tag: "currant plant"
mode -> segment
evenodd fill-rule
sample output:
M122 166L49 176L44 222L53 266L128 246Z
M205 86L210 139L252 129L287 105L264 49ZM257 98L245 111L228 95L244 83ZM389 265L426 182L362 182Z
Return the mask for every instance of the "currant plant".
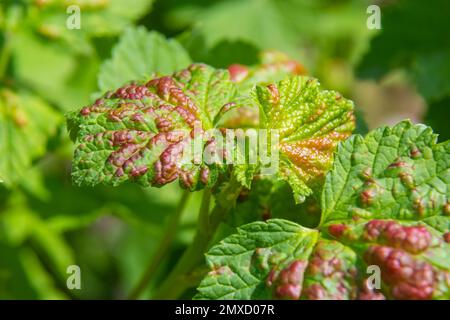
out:
M448 187L450 180L450 143L437 144L437 136L430 128L405 121L393 126L378 129L364 136L354 135L355 119L353 103L336 92L322 89L316 79L299 75L305 70L286 61L274 65L249 68L233 64L228 70L218 70L203 64L194 64L169 76L156 74L150 79L132 82L105 94L93 104L67 115L70 134L75 143L72 177L77 185L107 184L116 186L126 182L135 182L143 186L161 187L178 179L180 186L189 191L204 190L197 231L193 241L156 293L155 298L176 298L187 288L199 284L197 299L441 299L450 297L450 248ZM288 186L298 206L313 201L320 205L320 221L315 228L307 228L298 223L284 219L269 219L243 225L224 238L218 229L230 214L236 214L239 198L261 180ZM195 161L187 151L199 146L202 152L220 153L225 160L250 153L233 145L228 151L206 132L212 129L238 128L243 123L254 128L277 132L279 140L268 149L279 158L277 171L270 176L261 175L266 164L258 155L256 163L235 164L224 161ZM367 267L374 265L380 267L382 284L380 288L373 288L368 281ZM254 121L242 121L240 110L247 109ZM274 70L287 76L283 81L272 82ZM151 273L131 296L137 298ZM211 193L216 204L210 212ZM203 267L205 252L208 271Z

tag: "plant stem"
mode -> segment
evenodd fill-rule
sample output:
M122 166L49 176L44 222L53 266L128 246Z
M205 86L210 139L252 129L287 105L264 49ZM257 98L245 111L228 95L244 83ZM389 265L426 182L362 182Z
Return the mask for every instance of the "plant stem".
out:
M189 191L185 190L182 195L180 199L177 207L174 213L170 216L165 229L163 233L163 237L155 253L142 277L136 286L131 292L128 299L138 299L151 281L153 276L157 270L160 264L168 250L174 239L181 215L187 203L190 193Z
M209 190L205 190L199 214L199 219L196 234L192 243L186 250L174 268L153 297L155 299L175 299L188 288L193 285L192 282L182 281L186 278L191 278L191 274L196 267L203 262L204 255L218 227L228 212L234 205L236 199L240 191L240 185L232 178L227 188L222 192L222 196L226 199L223 201L216 201L216 204L210 215L208 215L210 193Z

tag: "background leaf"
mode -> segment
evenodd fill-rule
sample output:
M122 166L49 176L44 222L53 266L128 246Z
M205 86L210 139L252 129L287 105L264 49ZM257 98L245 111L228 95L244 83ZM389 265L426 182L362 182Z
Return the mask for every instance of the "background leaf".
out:
M448 98L450 94L449 88L450 70L449 56L450 52L450 42L444 31L447 24L446 12L450 9L449 3L444 0L434 3L440 8L439 12L430 7L424 6L422 2L415 0L413 1L398 1L392 6L383 8L382 21L382 32L372 39L371 49L363 58L358 68L359 75L366 78L374 78L379 80L393 70L400 69L404 70L417 89L427 101L429 115L425 117L429 124L434 126L437 132L441 133L441 138L443 142L450 138L450 132L447 126L435 121L437 112L443 118L449 118ZM423 27L413 29L414 25ZM444 109L442 105L448 106ZM398 39L403 39L399 43Z
M24 93L17 93L7 90L0 90L0 152L7 156L0 158L0 174L5 183L10 186L18 182L26 177L25 175L32 164L32 162L45 153L48 140L52 135L56 134L56 130L62 121L62 117L48 106L45 101L37 97Z

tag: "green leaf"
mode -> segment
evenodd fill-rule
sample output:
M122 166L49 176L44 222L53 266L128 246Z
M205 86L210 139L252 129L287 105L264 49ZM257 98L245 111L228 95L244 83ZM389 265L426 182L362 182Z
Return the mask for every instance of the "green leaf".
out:
M302 299L313 300L347 300L356 299L358 294L362 293L362 285L359 289L360 281L356 276L359 271L357 267L359 262L357 254L350 248L336 241L324 239L320 239L315 247L313 252L310 257L309 263L304 276L304 281L302 285Z
M450 295L450 286L446 280L450 269L450 245L447 241L449 232L444 233L418 222L403 222L392 220L352 220L338 221L322 226L319 230L307 229L287 220L274 219L266 222L254 222L239 228L237 233L226 238L209 250L206 256L209 272L198 287L197 299L269 299L350 300L354 299L369 300L392 299L448 299ZM377 288L369 287L373 266L380 268L381 286Z
M211 270L208 275L202 282L198 289L199 293L197 298L202 299L266 299L272 296L272 289L266 286L266 278L273 272L282 272L306 261L317 239L317 231L309 230L286 220L270 220L266 223L262 222L255 222L238 228L238 233L226 238L217 245L210 249L206 257L208 266ZM277 289L290 284L280 283Z
M8 187L27 179L27 173L34 161L45 153L47 143L49 138L56 133L57 127L62 123L62 117L54 111L42 100L34 96L24 93L16 93L5 89L0 91L0 151L4 156L0 160L0 175Z
M31 88L43 98L56 105L63 110L70 110L76 105L88 103L90 99L90 94L96 89L96 77L99 66L99 58L91 52L85 53L77 53L60 43L43 38L38 37L27 29L21 29L14 33L12 41L13 58L12 63L14 76L22 83Z
M424 221L374 220L361 220L334 221L322 227L324 237L332 237L352 250L359 257L352 268L360 270L352 273L368 277L371 273L367 271L369 266L376 266L380 267L382 284L380 292L369 290L364 282L358 284L358 278L353 277L353 281L359 288L358 298L363 299L384 298L393 299L411 299L415 300L434 299L448 299L450 295L450 286L446 278L450 269L450 245L448 241L448 221L447 230L443 232L423 223Z
M450 295L448 277L450 270L450 223L448 195L450 173L449 142L436 144L437 137L428 127L404 121L391 128L383 127L371 132L364 138L357 135L339 144L333 167L327 175L322 195L322 222L316 229L307 229L287 220L270 220L266 223L254 222L239 228L237 233L229 236L210 249L206 257L210 271L200 284L198 298L220 299L225 298L258 299L274 298L279 299L371 299L448 299ZM266 232L273 229L276 221L276 226L294 230L298 227L302 240L306 234L314 234L314 240L282 247L274 253L272 242L285 243L277 233ZM261 204L271 211L277 210L275 200L266 197L254 197L248 202L246 215L259 213ZM379 276L381 286L374 288L373 275ZM292 250L301 250L301 259L296 258ZM284 205L285 210L292 210L288 205Z
M235 100L235 107L229 110L222 116L218 125L218 127L239 129L250 128L257 128L259 125L259 120L258 107L251 95L251 89L256 85L267 85L271 83L279 81L290 76L304 74L306 71L302 65L285 54L277 51L265 51L260 53L259 63L248 66L237 64L238 60L228 66L228 70L232 80L236 84L238 91L238 96ZM237 180L246 188L250 188L254 175L259 172L260 167L256 164L235 164L233 167L233 174ZM243 152L238 151L237 157L244 157ZM240 42L233 42L236 44Z
M316 79L305 77L294 77L266 87L257 86L254 95L260 109L260 127L266 129L277 130L279 134L279 142L278 147L280 154L278 173L279 178L288 182L291 186L297 203L303 202L313 192L312 188L317 188L323 179L325 174L332 164L334 151L339 141L346 139L351 133L355 127L353 111L353 103L334 91L321 90L319 83Z
M229 77L228 72L200 64L194 64L188 68L175 73L171 76L160 77L149 81L130 84L108 93L92 105L68 115L68 127L76 143L73 165L73 178L76 184L92 185L100 183L118 185L129 180L135 181L144 186L162 186L178 178L183 187L194 190L214 183L221 167L220 163L205 164L202 159L198 164L193 157L192 148L197 140L202 150L214 139L203 134L196 134L196 130L203 130L213 128L215 118L222 108L230 102L235 94L235 88ZM197 129L194 124L199 124Z
M361 1L357 0L343 1L330 5L329 1L269 0L248 0L244 1L192 1L188 3L180 1L174 5L167 4L169 11L163 18L166 27L175 32L194 24L193 34L199 34L203 37L193 42L191 48L198 50L197 43L209 50L222 41L243 41L255 45L264 50L275 48L288 53L296 58L302 57L302 61L309 66L317 67L330 57L337 57L354 62L366 48L368 38L375 31L359 27L365 25L367 18L366 9L370 2L365 0ZM204 55L200 55L200 59L194 54L196 61L200 61Z
M366 218L419 219L442 214L448 214L448 203L450 176L450 142L436 144L437 137L430 128L420 124L414 125L406 120L391 128L383 127L369 133L365 138L356 135L346 141L339 146L333 169L327 176L322 197L323 222L332 220L347 219L361 217Z
M154 31L149 33L143 26L138 28L130 28L126 30L120 39L119 43L114 47L111 58L102 64L98 77L99 87L101 91L107 91L118 87L129 81L139 79L148 79L156 73L164 74L168 74L186 67L191 63L189 56L183 47L175 40L168 40L162 35Z

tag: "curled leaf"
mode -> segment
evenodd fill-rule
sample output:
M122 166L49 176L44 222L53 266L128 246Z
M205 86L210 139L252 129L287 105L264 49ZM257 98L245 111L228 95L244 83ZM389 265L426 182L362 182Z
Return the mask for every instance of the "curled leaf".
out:
M312 188L320 183L331 166L333 159L333 154L338 143L344 140L350 136L355 127L355 121L353 111L353 103L349 100L344 99L341 95L333 91L322 90L317 79L305 77L294 77L265 87L257 86L254 95L260 109L260 127L272 130L276 130L279 134L279 143L278 147L280 154L279 173L280 179L286 180L292 187L297 202L303 202L306 196L312 195Z
M108 92L93 104L68 115L69 130L76 143L73 165L73 178L76 184L94 185L100 183L118 185L129 180L135 181L145 186L162 186L178 178L182 186L194 190L214 183L221 166L197 161L187 150L192 150L197 140L200 144L200 151L214 146L214 139L203 135L203 131L212 128L214 119L220 111L235 95L234 85L229 79L229 73L223 70L216 70L203 64L194 64L188 68L168 76L153 79L147 82L137 82L126 85L113 92Z
M382 127L371 132L364 138L358 135L354 136L339 146L333 169L327 176L322 197L322 208L323 212L322 221L327 221L351 218L373 218L418 219L444 214L448 214L448 203L450 176L450 142L445 142L437 145L437 135L432 132L431 128L418 124L414 125L408 121L404 121L393 127Z

